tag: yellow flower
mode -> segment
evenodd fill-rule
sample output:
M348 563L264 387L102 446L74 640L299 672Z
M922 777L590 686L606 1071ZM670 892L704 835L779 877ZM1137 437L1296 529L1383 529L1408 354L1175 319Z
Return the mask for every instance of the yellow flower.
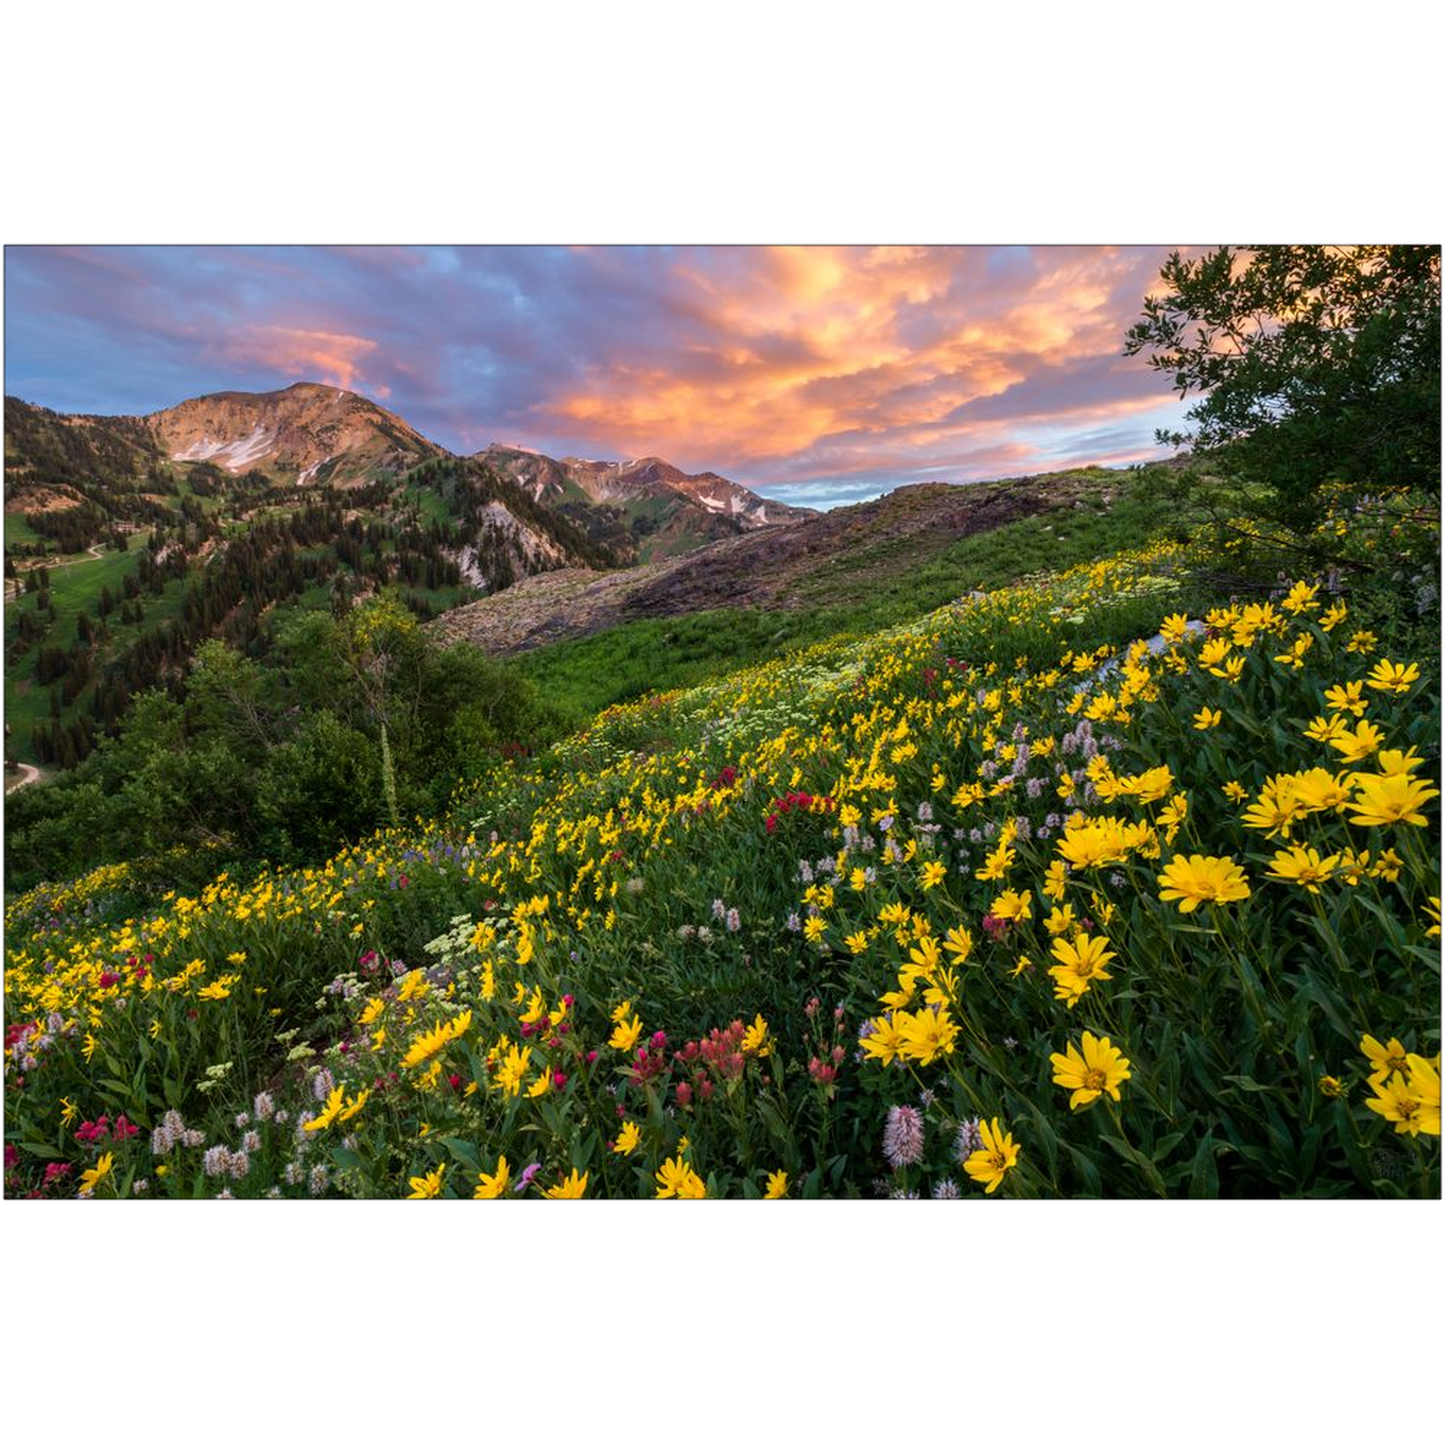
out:
M1439 1133L1438 1097L1438 1077L1436 1081L1436 1104L1433 1130L1428 1128L1429 1114L1420 1096L1413 1091L1405 1078L1397 1076L1382 1084L1371 1084L1375 1097L1365 1101L1366 1107L1394 1124L1396 1133L1414 1136L1422 1132Z
M1366 630L1360 630L1353 633L1349 642L1346 647L1346 651L1366 655L1374 649L1378 640L1374 633Z
M1160 632L1165 641L1172 644L1183 641L1189 632L1187 614L1181 613L1175 613L1166 617L1160 625Z
M551 1199L579 1199L584 1197L590 1176L590 1171L579 1176L577 1170L573 1168L569 1177L558 1184L544 1191L544 1197Z
M1326 1098L1338 1098L1343 1097L1346 1087L1342 1081L1333 1075L1324 1075L1319 1079L1318 1086L1319 1092Z
M87 1032L84 1037L82 1049L83 1055L87 1062L91 1061L95 1052L97 1046L96 1041L91 1033Z
M990 917L1005 921L1025 921L1031 917L1032 905L1032 897L1029 893L1013 890L1007 890L994 901L989 910Z
M1216 676L1222 676L1219 666L1232 649L1233 644L1226 638L1219 637L1206 640L1199 651L1199 664Z
M430 1059L451 1041L451 1031L449 1025L444 1021L439 1023L413 1040L409 1049L401 1061L401 1067L405 1069L412 1068Z
M1115 819L1101 818L1066 830L1058 845L1058 853L1073 869L1090 869L1121 861L1126 855L1129 845L1124 827Z
M1065 893L1069 866L1061 859L1054 859L1046 871L1043 891L1046 896L1057 901L1062 900Z
M952 1053L958 1030L951 1020L945 1008L921 1008L917 1013L899 1015L899 1026L902 1036L901 1054L904 1058L926 1065L933 1063L940 1055Z
M656 1198L702 1199L706 1197L705 1183L679 1154L679 1158L666 1160L655 1176L659 1186Z
M338 1121L343 1123L349 1121L361 1112L369 1098L370 1089L363 1089L359 1094L348 1099L345 1107L338 1116Z
M1077 923L1071 903L1053 908L1043 921L1047 932L1052 936L1057 937L1067 933L1076 928Z
M744 1054L766 1057L772 1050L772 1042L768 1034L768 1026L759 1013L753 1023L745 1032L742 1044Z
M942 862L932 861L924 865L921 876L921 884L924 890L929 890L941 883L947 875L947 868Z
M1418 1108L1414 1116L1416 1127L1419 1131L1438 1137L1441 1133L1440 1109L1441 1092L1437 1058L1434 1064L1412 1053L1408 1058L1410 1067L1407 1082L1410 1093L1417 1102Z
M1229 857L1207 857L1196 854L1186 857L1181 854L1175 856L1158 877L1161 901L1178 900L1181 913L1193 912L1202 901L1218 904L1250 897L1250 889L1243 870Z
M955 963L961 964L967 961L973 948L973 939L969 930L961 927L952 927L946 935L943 946L945 951L953 956Z
M1364 826L1382 826L1402 822L1416 826L1425 826L1427 821L1420 808L1428 799L1439 796L1438 790L1427 788L1423 781L1404 774L1377 775L1356 774L1353 779L1356 795L1351 807L1350 822Z
M909 955L913 973L926 978L932 977L940 961L940 952L936 942L932 937L926 936L921 937L918 943L910 947Z
M1397 664L1387 660L1381 660L1372 669L1368 677L1368 684L1372 689L1400 694L1408 692L1411 686L1420 676L1419 667L1413 663L1405 665Z
M1109 939L1103 935L1091 937L1081 932L1076 934L1072 942L1059 937L1052 945L1051 953L1060 962L1048 970L1055 983L1055 997L1072 1009L1095 980L1109 980L1112 976L1105 966L1117 956L1108 947Z
M891 1012L870 1021L870 1032L859 1040L864 1054L886 1066L903 1056L904 1035L895 1013Z
M1033 966L1033 961L1026 955L1021 955L1011 973L1011 976L1018 977L1025 971Z
M80 1183L82 1193L93 1193L99 1183L111 1174L114 1160L112 1153L106 1153L99 1158L93 1167L83 1172Z
M519 1048L514 1044L508 1044L506 1056L500 1062L494 1082L494 1086L509 1095L516 1096L520 1091L521 1080L527 1072L531 1051L530 1047Z
M814 915L807 919L804 926L804 935L808 942L815 942L820 939L826 930L826 923L821 916Z
M1316 742L1331 742L1347 733L1348 724L1342 714L1332 714L1328 719L1318 715L1304 730L1305 736Z
M1303 611L1316 610L1319 604L1315 599L1319 589L1319 584L1308 584L1303 581L1297 581L1283 600L1281 604L1284 609L1296 615Z
M1334 854L1322 859L1316 849L1295 845L1289 849L1276 851L1268 876L1277 880L1303 887L1311 893L1319 894L1319 883L1330 880L1340 863L1340 854Z
M431 1199L439 1196L442 1187L443 1177L446 1165L442 1163L436 1170L424 1175L411 1177L409 1181L412 1191L406 1199Z
M1053 1082L1071 1091L1070 1110L1091 1104L1106 1092L1117 1102L1121 1099L1117 1086L1130 1077L1130 1063L1107 1037L1099 1039L1086 1030L1082 1036L1082 1054L1070 1043L1065 1054L1052 1054L1049 1059L1054 1068Z
M1390 882L1397 880L1403 867L1403 860L1394 849L1384 849L1371 867L1369 877L1381 877Z
M981 1122L979 1128L982 1143L980 1148L972 1152L964 1163L965 1172L977 1183L987 1185L986 1193L991 1194L999 1187L1009 1169L1016 1166L1021 1146L1014 1143L1011 1134L1004 1131L997 1117L988 1122Z
M769 1174L765 1191L764 1198L770 1200L786 1198L789 1183L789 1177L785 1171L779 1170Z
M1379 773L1384 776L1405 775L1411 774L1420 766L1421 760L1413 747L1406 751L1395 749L1381 749L1374 761Z
M867 933L861 930L853 934L846 936L844 941L850 952L856 957L867 951L868 945Z
M510 1180L510 1170L505 1155L501 1155L494 1174L479 1173L479 1183L473 1194L474 1199L495 1199L502 1195Z
M1293 776L1290 785L1291 798L1299 807L1312 812L1328 810L1342 811L1349 802L1351 794L1350 773L1331 774L1325 768L1315 768Z
M1361 1039L1360 1049L1371 1062L1373 1068L1368 1080L1372 1086L1377 1086L1393 1075L1403 1075L1408 1069L1408 1057L1405 1049L1398 1039L1392 1037L1386 1045L1381 1045L1373 1036L1367 1035Z
M1330 746L1339 751L1346 762L1355 763L1361 761L1377 750L1385 740L1384 734L1366 719L1360 719L1353 731L1342 729L1339 735L1330 739Z
M628 1052L633 1050L641 1034L642 1026L640 1016L634 1015L631 1019L617 1022L609 1039L609 1046L617 1051Z
M1258 799L1246 809L1243 820L1247 827L1263 830L1268 837L1288 837L1291 829L1304 807L1294 789L1292 781L1286 774L1267 780L1262 788Z
M317 1131L326 1129L338 1118L343 1107L344 1095L343 1086L338 1085L329 1093L322 1111L319 1115L302 1126L304 1131Z
M428 992L429 988L420 969L413 969L405 975L398 990L398 1000L404 1002L409 1002L421 998Z
M1237 781L1231 780L1222 785L1221 791L1232 801L1237 802L1244 801L1248 796L1247 790Z
M1219 726L1222 720L1222 712L1217 709L1211 710L1206 706L1201 708L1193 717L1193 725L1196 730L1207 730Z
M613 1142L613 1151L620 1155L628 1155L637 1147L641 1139L641 1132L639 1126L634 1122L629 1120L624 1122L617 1139Z
M1432 923L1426 931L1426 937L1439 937L1441 933L1441 899L1437 896L1431 896L1423 906L1423 910Z
M1332 686L1325 691L1325 699L1329 707L1336 713L1349 713L1357 717L1363 715L1368 706L1367 700L1363 698L1363 683L1359 681L1352 681Z

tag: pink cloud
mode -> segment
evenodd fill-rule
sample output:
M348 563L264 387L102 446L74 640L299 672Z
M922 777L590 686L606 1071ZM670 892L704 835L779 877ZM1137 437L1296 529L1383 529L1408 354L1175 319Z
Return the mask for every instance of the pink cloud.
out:
M378 342L365 337L319 330L308 330L273 324L248 326L230 334L218 347L222 355L244 365L260 365L273 368L281 375L320 381L347 389L365 389L382 398L390 394L387 386L373 383L368 387L363 361L378 350Z

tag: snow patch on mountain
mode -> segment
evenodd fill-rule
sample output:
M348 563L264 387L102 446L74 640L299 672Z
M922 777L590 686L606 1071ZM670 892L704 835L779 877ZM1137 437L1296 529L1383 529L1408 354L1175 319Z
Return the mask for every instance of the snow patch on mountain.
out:
M229 471L238 472L264 457L274 448L277 438L274 430L258 423L248 435L231 441L214 441L208 436L203 436L185 449L172 455L172 460L183 461L219 460Z

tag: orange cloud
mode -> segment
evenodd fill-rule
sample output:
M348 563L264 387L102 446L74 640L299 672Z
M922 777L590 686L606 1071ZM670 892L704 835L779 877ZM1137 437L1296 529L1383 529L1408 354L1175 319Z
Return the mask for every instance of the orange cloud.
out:
M1009 423L978 418L950 423L958 408L1003 394L1035 373L1094 358L1117 358L1124 327L1138 310L1140 254L1113 248L1047 248L1020 258L1031 268L1026 280L990 282L988 255L978 248L879 247L783 247L744 253L743 265L720 270L690 257L674 266L689 318L704 339L671 353L664 367L627 359L628 339L620 339L616 355L589 368L579 383L532 406L537 422L570 424L625 455L638 447L668 455L725 457L754 466L828 448L828 438L871 437L903 452L951 451L961 441L985 442L1005 433ZM1157 394L1080 407L1099 417L1159 405ZM867 462L873 464L877 448L866 445Z
M316 330L307 330L277 325L255 325L232 333L220 349L232 361L269 367L285 375L317 380L346 389L356 389L367 385L362 361L377 351L379 343L366 337ZM389 388L373 385L366 388L374 394L385 398Z

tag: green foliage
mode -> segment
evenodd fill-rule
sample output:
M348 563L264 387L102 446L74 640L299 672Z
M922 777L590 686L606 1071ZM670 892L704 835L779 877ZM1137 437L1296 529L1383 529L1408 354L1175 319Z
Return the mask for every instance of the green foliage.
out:
M320 858L341 840L361 836L381 823L381 786L379 750L368 737L337 719L329 710L305 714L295 732L285 741L264 753L255 783L255 810L259 831L253 846L259 855L284 862Z
M1440 477L1440 250L1430 246L1223 246L1192 260L1173 253L1160 274L1165 290L1146 299L1142 318L1126 334L1125 355L1147 353L1152 368L1170 374L1180 395L1203 394L1189 415L1196 427L1192 435L1161 433L1160 440L1225 455L1232 471L1272 488L1280 518L1307 525L1317 490L1327 481L1430 487Z
M385 763L390 754L397 817L438 811L463 779L483 776L505 756L533 749L558 734L560 721L529 681L464 645L441 649L393 597L381 596L337 618L319 612L295 615L284 628L271 666L212 639L197 650L183 701L157 689L139 695L124 724L77 768L15 794L7 801L6 878L13 887L188 846L218 849L236 861L314 862L388 817Z

